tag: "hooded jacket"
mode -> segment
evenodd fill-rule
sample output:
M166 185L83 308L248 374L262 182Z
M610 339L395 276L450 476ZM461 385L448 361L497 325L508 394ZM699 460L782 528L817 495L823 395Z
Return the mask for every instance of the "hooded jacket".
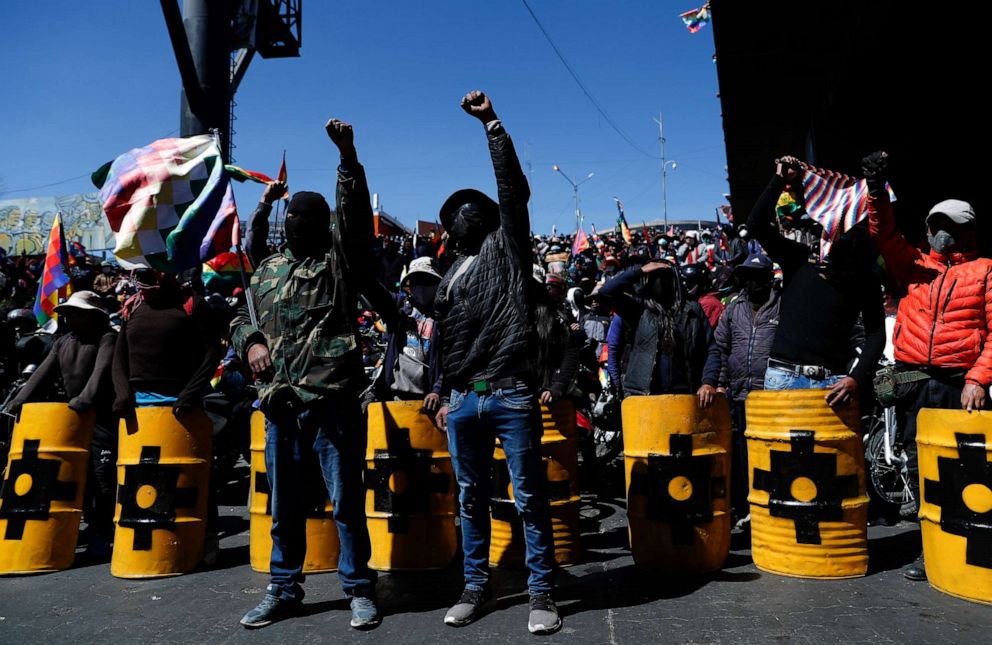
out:
M896 228L888 196L883 192L869 195L869 222L872 239L884 258L889 275L897 282L904 295L899 304L893 338L895 360L908 364L966 371L965 381L987 387L992 383L992 343L986 342L992 330L992 296L991 288L992 260L978 257L977 252L942 255L932 251L927 255L908 243Z
M487 125L487 136L497 184L499 208L499 227L485 238L476 257L458 257L439 285L436 308L442 341L442 370L445 381L445 395L452 388L466 388L471 381L516 376L529 381L534 379L533 353L534 339L531 297L527 286L531 280L533 260L530 239L530 224L527 206L530 191L511 140L498 120ZM472 264L462 271L463 264L470 260Z

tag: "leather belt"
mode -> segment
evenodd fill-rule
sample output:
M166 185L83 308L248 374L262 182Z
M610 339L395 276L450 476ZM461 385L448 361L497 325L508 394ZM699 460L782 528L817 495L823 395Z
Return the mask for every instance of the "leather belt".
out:
M825 367L814 365L805 365L797 364L777 359L771 358L767 361L769 367L778 369L793 373L796 376L803 376L810 379L817 380L824 380L836 375Z
M478 380L469 382L465 388L460 388L467 392L474 392L477 394L491 394L498 390L507 389L511 389L526 385L526 383L519 378L510 376L502 378Z

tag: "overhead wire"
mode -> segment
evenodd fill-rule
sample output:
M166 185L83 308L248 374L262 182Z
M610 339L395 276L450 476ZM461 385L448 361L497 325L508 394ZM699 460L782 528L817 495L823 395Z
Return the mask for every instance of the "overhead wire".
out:
M631 139L614 121L591 93L565 58L526 0L522 0L525 7L561 62L579 87L601 116L624 141L634 149L646 157L653 159L660 158L645 151L635 144Z

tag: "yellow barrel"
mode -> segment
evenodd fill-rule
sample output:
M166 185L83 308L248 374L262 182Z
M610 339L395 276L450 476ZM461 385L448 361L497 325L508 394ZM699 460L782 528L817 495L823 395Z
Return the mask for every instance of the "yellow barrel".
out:
M444 568L451 562L458 550L454 519L456 512L456 486L445 434L436 428L427 414L423 413L421 401L372 403L368 410L368 433L366 483L366 512L372 549L370 568L381 570L419 570Z
M570 401L564 400L549 406L541 405L543 432L541 443L546 475L556 562L561 566L577 564L581 558L579 515L580 502L577 439L574 409ZM492 507L490 561L494 566L520 566L524 564L525 544L522 521L515 508L511 481L503 449L496 445L492 489Z
M628 525L633 559L638 566L653 570L683 573L703 573L721 569L729 553L731 528L730 507L730 459L732 438L729 411L726 399L720 396L711 408L701 410L694 395L631 396L623 401L622 410Z
M0 494L0 574L23 574L69 569L73 561L78 535L86 482L88 457L95 414L92 410L81 415L69 409L65 403L30 403L23 406L18 421L14 426L5 479Z
M170 406L138 407L133 418L121 421L119 437L117 501L115 519L116 528L111 565L111 575L122 578L149 578L178 575L191 571L198 563L203 549L210 479L213 426L203 410L192 410L179 421Z
M256 410L251 417L251 469L249 509L250 513L250 565L255 571L269 573L272 544L271 490L265 463L265 419L262 412ZM327 495L327 491L318 462L307 463L306 489L309 500L307 507L306 536L307 546L303 568L303 573L310 574L336 571L340 552L340 544L336 525L332 517L333 509Z
M753 560L758 569L789 576L815 578L848 578L864 576L868 565L867 532L868 505L859 412L856 404L833 409L825 403L825 389L780 391L756 391L749 395L746 403L750 493L748 499L750 503Z
M917 437L922 501L920 511L925 565L929 583L939 590L954 596L983 603L992 603L992 412L967 412L959 410L924 409L919 412Z

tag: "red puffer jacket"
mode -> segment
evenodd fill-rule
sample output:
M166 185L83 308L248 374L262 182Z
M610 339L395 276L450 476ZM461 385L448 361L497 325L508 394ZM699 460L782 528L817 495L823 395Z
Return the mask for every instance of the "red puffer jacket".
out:
M992 295L989 290L992 280L992 260L977 257L977 253L942 255L932 252L928 256L909 244L896 229L888 196L883 194L869 197L869 220L872 239L885 260L887 270L905 293L899 305L893 340L896 360L915 365L966 370L966 381L987 387L992 383L992 342L985 342L992 330Z

